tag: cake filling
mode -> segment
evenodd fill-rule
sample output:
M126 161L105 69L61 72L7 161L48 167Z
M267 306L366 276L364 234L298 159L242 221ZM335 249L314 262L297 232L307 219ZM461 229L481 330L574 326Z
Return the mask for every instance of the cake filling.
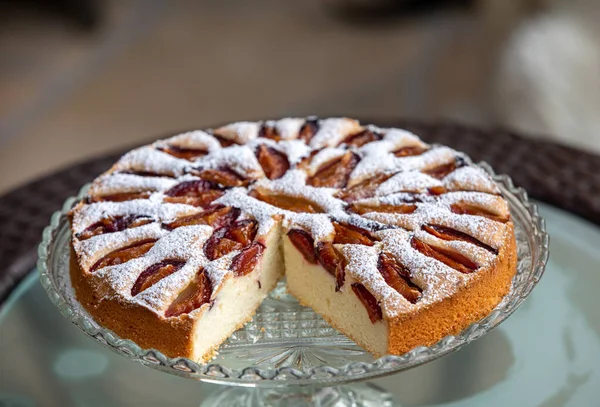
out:
M372 322L368 310L352 288L353 281L348 278L343 286L338 288L338 281L320 264L313 264L307 261L287 236L283 241L283 249L285 262L286 284L290 293L297 298L302 305L309 306L335 328L351 337L355 342L375 355L387 354L388 329L386 323L382 319Z

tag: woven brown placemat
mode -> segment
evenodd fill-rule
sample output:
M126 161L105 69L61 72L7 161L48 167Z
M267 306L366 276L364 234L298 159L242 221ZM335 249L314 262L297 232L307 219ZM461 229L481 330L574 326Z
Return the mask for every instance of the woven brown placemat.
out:
M525 138L505 130L485 130L448 123L431 124L399 120L377 121L381 126L407 128L428 142L444 144L469 154L475 161L483 160L492 165L497 172L509 174L517 184L525 188L533 198L546 202L576 214L596 224L600 223L600 157L556 144ZM110 167L123 152L119 152L74 165L32 182L0 197L0 288L0 304L32 268L36 260L36 248L41 238L42 229L48 224L51 214L60 208L66 198L75 195L80 187Z

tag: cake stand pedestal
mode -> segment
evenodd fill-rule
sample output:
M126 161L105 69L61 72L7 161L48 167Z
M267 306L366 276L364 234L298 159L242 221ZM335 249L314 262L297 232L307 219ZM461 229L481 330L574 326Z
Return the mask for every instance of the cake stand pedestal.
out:
M199 407L216 407L220 406L241 407L307 407L311 406L328 407L394 407L392 396L384 390L370 383L356 383L356 384L334 387L326 387L320 388L308 387L290 388L286 390L280 389L269 389L238 387L230 387L224 390L215 392L202 403Z
M386 355L376 360L368 353L331 327L310 309L300 306L296 300L285 292L285 282L280 282L261 306L253 320L242 329L235 332L221 348L218 357L208 364L200 364L185 358L170 358L155 349L143 349L131 341L120 338L112 332L98 325L81 306L74 296L69 277L70 241L67 213L85 191L65 202L63 209L52 216L51 223L45 230L38 250L40 279L51 300L68 320L100 343L121 355L157 370L190 379L232 386L211 395L201 406L328 406L392 406L392 400L388 393L373 385L359 382L396 373L425 363L455 351L490 331L511 315L522 303L542 276L548 257L548 236L535 204L530 202L524 190L515 187L507 176L496 176L484 162L481 166L493 176L510 206L517 241L518 265L510 292L487 317L473 324L459 334L447 336L431 347L418 347L400 356Z

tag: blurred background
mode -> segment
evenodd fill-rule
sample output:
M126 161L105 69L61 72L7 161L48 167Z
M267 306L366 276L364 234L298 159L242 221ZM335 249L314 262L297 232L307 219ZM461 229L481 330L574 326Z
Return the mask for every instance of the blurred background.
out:
M600 150L600 2L593 0L302 0L207 1L187 0L0 0L0 193L66 165L187 129L237 120L271 118L289 115L345 115L368 119L415 118L426 120L453 120L481 126L507 126L537 137L542 137L590 151Z
M373 122L415 119L427 122L452 121L480 127L508 127L528 137L549 140L599 156L590 156L534 141L513 149L509 135L494 143L502 132L462 132L463 127L439 126L436 134L459 134L465 145L484 151L536 198L600 222L600 0L73 0L0 0L0 293L0 302L34 266L37 243L50 215L83 180L101 172L112 159L81 166L2 196L19 185L69 166L185 130L208 127L232 121L310 115L347 115ZM459 352L421 368L379 382L409 405L453 404L488 405L518 399L513 405L589 406L598 400L597 371L600 327L598 231L547 206L541 207L552 237L552 256L547 276L519 313L500 328ZM32 406L37 399L48 405L102 405L98 392L120 401L149 406L172 402L195 403L209 387L148 370L117 355L104 356L52 309L33 273L12 297L24 299L8 313L0 313L0 383L6 405Z

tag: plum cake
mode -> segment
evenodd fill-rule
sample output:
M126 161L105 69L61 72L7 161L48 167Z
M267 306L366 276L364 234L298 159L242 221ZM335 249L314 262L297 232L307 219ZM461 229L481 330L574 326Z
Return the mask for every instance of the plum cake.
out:
M417 346L433 344L446 335L457 333L489 313L509 291L517 260L514 231L507 202L490 176L460 153L448 147L426 144L410 132L393 128L381 128L346 118L288 118L274 121L240 122L209 130L184 133L131 151L93 182L87 194L70 212L72 238L71 279L77 298L97 322L144 348L155 348L172 357L181 356L204 362L211 359L222 342L249 321L277 281L285 275L288 292L373 355L401 354Z

